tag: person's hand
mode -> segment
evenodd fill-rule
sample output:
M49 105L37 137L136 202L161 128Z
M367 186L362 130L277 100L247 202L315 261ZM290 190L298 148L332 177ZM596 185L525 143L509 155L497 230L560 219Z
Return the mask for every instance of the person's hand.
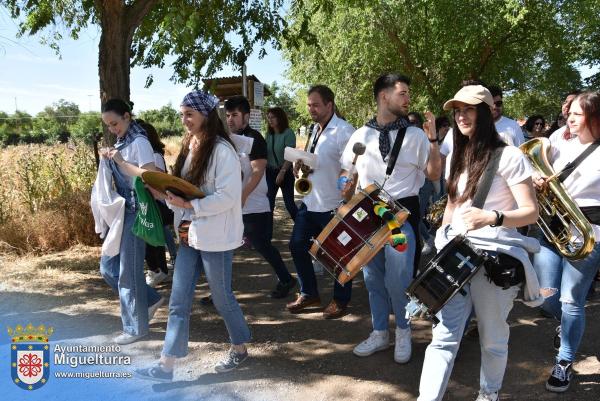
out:
M187 201L183 198L176 195L169 191L166 192L167 196L166 200L172 205L176 207L183 208L192 208L192 207L191 203Z
M432 112L428 111L424 112L425 117L425 121L423 124L423 129L427 135L427 136L429 140L433 140L437 139L437 134L435 122L435 116Z
M299 178L299 173L302 168L304 165L305 164L301 161L303 160L299 160L295 163L294 164L293 168L293 172L295 179Z
M547 185L547 177L545 177L541 176L538 172L534 172L532 175L532 181L534 186L536 190L541 191L545 189Z
M111 148L109 147L101 147L99 150L99 154L102 158L107 159L109 158L109 154L111 150Z
M286 171L284 170L280 170L276 177L275 182L277 186L281 187L283 183L285 176Z
M118 150L114 149L112 149L109 153L109 158L113 159L116 163L121 164L125 162L121 154Z
M469 231L476 230L482 227L495 223L497 217L495 212L481 209L473 207L467 207L462 213L462 217L465 227Z
M150 186L146 184L145 187L152 195L154 198L159 200L166 199L166 195Z

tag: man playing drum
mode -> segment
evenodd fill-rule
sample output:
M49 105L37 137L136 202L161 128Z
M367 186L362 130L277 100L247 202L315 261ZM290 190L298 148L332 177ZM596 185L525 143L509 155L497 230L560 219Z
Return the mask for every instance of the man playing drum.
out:
M389 347L388 321L391 310L395 313L396 329L394 360L399 363L407 363L411 356L411 332L409 322L405 317L406 297L405 292L413 276L413 265L415 254L419 216L418 194L426 176L432 180L439 179L441 166L438 144L434 127L427 136L422 129L410 126L406 117L410 101L409 90L410 81L408 77L395 74L381 75L375 82L373 91L377 106L377 115L354 133L346 146L341 160L342 170L339 184L344 186L341 194L347 201L352 197L357 183L363 188L376 182L395 200L411 212L410 219L400 228L408 243L407 248L401 253L387 243L363 269L365 283L369 293L369 300L372 318L373 330L369 337L354 348L354 355L367 356ZM392 147L399 132L406 132L392 172L387 180L386 170ZM360 142L367 146L364 155L358 157L356 164L357 175L347 177L354 158L353 145ZM433 128L431 121L428 127Z

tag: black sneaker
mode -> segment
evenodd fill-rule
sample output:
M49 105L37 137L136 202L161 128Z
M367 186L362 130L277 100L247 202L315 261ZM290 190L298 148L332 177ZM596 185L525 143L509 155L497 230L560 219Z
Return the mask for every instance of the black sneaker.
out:
M546 389L552 392L556 392L561 393L567 391L568 389L573 375L572 370L572 363L567 361L562 360L555 365L549 378L546 383Z
M283 283L279 282L274 290L271 292L270 297L276 299L278 299L283 298L287 296L290 290L296 287L297 281L293 276L290 281L286 283Z
M215 371L219 373L228 372L235 369L243 362L248 358L248 354L247 350L241 354L236 352L231 348L224 359L215 365Z
M159 364L157 364L149 368L137 369L134 371L136 376L143 379L161 382L171 382L173 379L173 371L168 372L163 370Z
M553 345L556 351L560 349L561 341L561 327L562 326L558 325L555 330L555 334L553 340Z

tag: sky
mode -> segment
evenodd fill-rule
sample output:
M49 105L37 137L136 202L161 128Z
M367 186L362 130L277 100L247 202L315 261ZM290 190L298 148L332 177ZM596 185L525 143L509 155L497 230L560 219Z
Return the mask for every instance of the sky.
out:
M60 43L61 59L48 46L40 44L38 36L16 38L18 28L16 22L10 18L5 9L0 8L0 110L12 114L17 109L34 115L61 99L76 103L82 112L100 110L98 67L98 46L100 35L99 29L95 26L81 32L79 40L65 39ZM175 84L169 80L172 74L172 70L167 63L163 69L151 69L133 68L131 72L131 100L135 103L134 111L139 112L143 110L159 108L169 103L176 106L190 89L181 84ZM267 47L267 56L259 61L256 50L247 60L247 73L255 75L261 82L269 84L275 81L279 83L285 82L285 64L277 50ZM224 67L215 77L241 75L239 68L235 70L231 67ZM155 81L149 89L144 88L146 78L151 72Z

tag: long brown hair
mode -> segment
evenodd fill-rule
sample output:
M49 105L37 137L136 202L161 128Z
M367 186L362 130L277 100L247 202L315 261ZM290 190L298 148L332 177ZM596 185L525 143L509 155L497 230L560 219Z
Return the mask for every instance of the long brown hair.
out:
M584 119L586 127L590 132L595 141L596 140L600 139L600 92L589 91L580 94L573 100L578 102L584 114Z
M477 114L475 124L475 130L471 138L462 134L456 123L456 118L454 118L453 131L453 137L454 145L453 149L448 182L448 197L455 203L460 203L473 198L476 192L479 181L488 162L497 148L507 146L498 134L495 127L490 109L488 105L484 103L479 103L476 107ZM460 197L457 198L458 192L458 183L460 176L466 169L467 173L467 181L465 189Z
M270 124L268 124L267 133L269 134L282 133L289 128L289 121L286 112L280 107L275 107L267 109L267 115L272 114L276 118L277 122L277 126L278 132L275 132L274 127Z
M189 147L193 134L187 132L183 140L181 148L173 169L173 175L183 178L195 185L199 187L204 184L209 164L218 140L221 139L227 141L235 149L234 145L226 131L222 121L219 116L217 109L215 108L206 116L200 129L201 134L197 148L193 153L190 166L185 177L180 174L190 150Z

